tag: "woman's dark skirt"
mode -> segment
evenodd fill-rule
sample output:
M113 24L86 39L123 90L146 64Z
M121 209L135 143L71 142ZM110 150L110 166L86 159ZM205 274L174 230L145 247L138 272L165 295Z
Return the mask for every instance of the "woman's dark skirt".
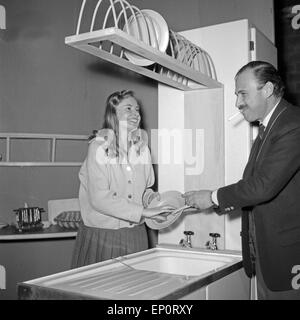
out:
M78 230L71 264L71 268L75 268L118 257L149 249L147 232L145 224L138 225L132 228L110 229L105 229L85 226L84 224L81 224Z

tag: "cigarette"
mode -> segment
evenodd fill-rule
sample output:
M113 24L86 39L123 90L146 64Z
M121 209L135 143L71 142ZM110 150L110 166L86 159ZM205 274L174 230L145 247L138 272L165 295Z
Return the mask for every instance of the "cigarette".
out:
M227 121L230 121L240 114L241 112L240 111L236 113L227 119L229 120Z

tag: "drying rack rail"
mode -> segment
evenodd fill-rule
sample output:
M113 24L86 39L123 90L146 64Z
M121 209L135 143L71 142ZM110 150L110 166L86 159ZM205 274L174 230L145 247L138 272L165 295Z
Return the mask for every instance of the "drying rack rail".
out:
M0 133L0 141L4 139L5 141L5 154L4 158L0 153L0 166L21 166L19 167L28 166L63 166L80 166L83 162L73 161L56 161L56 149L58 140L81 141L88 141L88 135L76 135L54 134L47 134L25 133ZM36 140L43 140L51 142L51 147L49 150L49 161L11 161L10 152L11 154L11 143L17 139Z
M195 45L179 34L169 29L169 38L168 49L164 52L159 50L158 35L152 37L155 33L153 24L144 12L135 6L131 6L126 0L99 0L94 10L90 27L88 32L80 32L81 28L87 1L83 0L80 11L75 35L68 36L64 39L66 44L77 49L108 61L117 65L153 79L157 81L182 90L191 90L205 88L219 88L224 86L217 81L217 77L212 59L208 53L203 49ZM134 63L128 59L126 52L151 61L155 64L151 66L146 66ZM95 31L95 25L100 13L105 13L103 21L99 18L101 27ZM129 22L135 21L134 27L130 27ZM104 3L108 3L108 8L104 8Z
M218 88L223 86L222 84L202 73L194 70L179 62L175 59L163 53L156 49L149 46L129 35L123 31L117 28L110 28L108 29L95 31L67 37L66 36L65 43L75 48L93 55L135 72L181 90L190 90L202 88ZM151 69L141 66L136 65L125 59L124 57L116 55L113 50L109 52L94 45L104 41L110 41L112 45L114 44L126 49L150 60L154 61L162 67ZM171 77L167 74L172 74L172 77ZM165 67L168 71L164 71Z

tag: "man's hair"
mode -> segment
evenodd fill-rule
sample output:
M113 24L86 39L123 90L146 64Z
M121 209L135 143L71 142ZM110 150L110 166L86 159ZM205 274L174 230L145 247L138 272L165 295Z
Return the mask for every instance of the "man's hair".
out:
M271 64L267 62L263 61L252 61L242 67L237 73L235 77L236 78L243 72L247 70L252 70L254 75L258 81L259 87L263 87L267 82L271 82L274 86L274 96L278 97L282 97L284 95L284 91L285 87L282 80L280 75L276 68Z

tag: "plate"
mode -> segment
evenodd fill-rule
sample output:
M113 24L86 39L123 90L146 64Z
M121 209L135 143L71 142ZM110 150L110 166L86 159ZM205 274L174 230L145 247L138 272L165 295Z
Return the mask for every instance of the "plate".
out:
M126 32L133 36L137 39L157 49L162 52L165 52L168 46L169 42L169 31L168 26L164 18L160 14L155 11L147 9L143 9L141 15L139 12L135 14L135 19L133 15L128 19L128 26L129 30L127 32L126 26L122 29ZM155 63L153 61L149 60L138 55L132 52L126 50L124 53L128 60L137 65L142 66L148 66ZM139 39L138 27L139 27L141 39Z
M42 221L43 227L45 229L50 227L51 223L50 221Z
M164 205L170 205L176 208L175 210L170 213L165 214L161 214L165 216L166 216L166 220L162 221L158 221L154 219L150 218L145 218L145 222L149 228L157 230L163 229L168 227L176 221L180 216L185 209L190 208L190 206L185 205L185 200L182 196L180 192L176 191L168 191L161 194L161 199L159 200L156 198L150 203L148 207L151 208Z
M146 217L145 222L149 228L156 230L158 230L163 229L168 227L176 221L181 215L184 210L189 208L191 207L186 205L182 207L174 210L173 212L167 214L166 219L165 221L158 221L154 219L147 218Z
M151 208L164 205L170 205L176 208L179 208L184 206L185 204L185 200L180 192L175 190L169 190L171 191L167 191L160 194L160 200L159 200L156 198L154 198L151 202L148 207Z

